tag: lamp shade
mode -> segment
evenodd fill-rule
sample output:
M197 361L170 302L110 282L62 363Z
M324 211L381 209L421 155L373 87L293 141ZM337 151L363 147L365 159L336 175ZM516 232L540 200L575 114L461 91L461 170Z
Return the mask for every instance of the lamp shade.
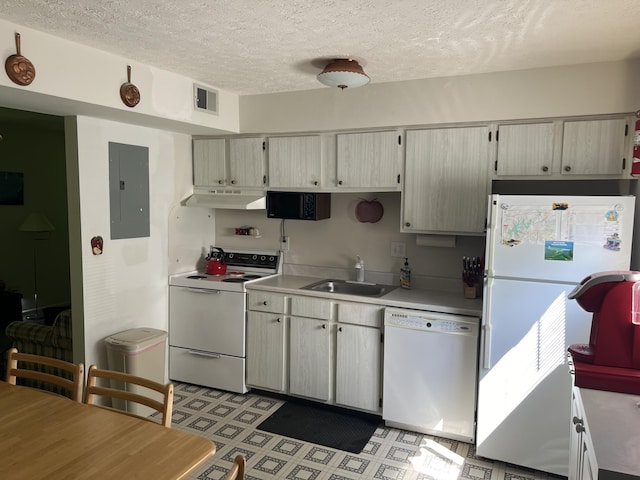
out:
M30 213L19 227L19 231L38 232L50 232L55 230L54 226L44 214L39 212Z
M350 59L335 59L328 63L322 72L316 76L319 81L328 86L344 89L349 87L352 88L363 86L370 82L370 78L364 72L362 68L356 60Z

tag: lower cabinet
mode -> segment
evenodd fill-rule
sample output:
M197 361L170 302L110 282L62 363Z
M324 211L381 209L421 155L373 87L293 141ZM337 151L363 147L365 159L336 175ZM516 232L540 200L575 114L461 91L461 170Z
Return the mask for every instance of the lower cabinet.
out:
M345 324L338 324L336 338L336 383L335 402L340 405L370 411L378 411L381 407L381 334L379 329L364 326Z
M325 402L331 399L331 392L332 343L331 324L326 320L297 317L290 317L290 352L289 371L290 379L289 390L291 394L319 400Z
M381 331L383 320L384 306L354 302L333 301L325 299L300 295L285 295L262 291L249 291L248 297L247 334L247 386L268 390L344 407L375 413L381 413L382 353Z
M287 350L286 339L286 319L283 315L263 312L249 311L247 317L247 353L246 369L247 375L246 384L252 386L280 392L286 391L286 354Z
M580 395L579 388L573 386L572 393L572 417L570 443L570 459L568 480L594 480L598 478L598 467L594 452L592 440L586 423L586 419L584 409Z

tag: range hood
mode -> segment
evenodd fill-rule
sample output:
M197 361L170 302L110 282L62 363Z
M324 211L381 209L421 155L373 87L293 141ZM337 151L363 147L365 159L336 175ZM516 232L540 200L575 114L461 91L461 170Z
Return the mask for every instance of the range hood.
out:
M215 190L217 191L193 191L195 193L181 202L185 206L206 208L251 210L266 209L266 198L264 192L229 192Z

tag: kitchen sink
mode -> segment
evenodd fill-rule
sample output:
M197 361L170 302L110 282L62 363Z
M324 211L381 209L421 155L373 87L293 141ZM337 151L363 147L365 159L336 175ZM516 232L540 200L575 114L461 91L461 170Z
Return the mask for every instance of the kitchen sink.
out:
M397 288L394 286L378 284L373 283L326 279L313 283L301 288L304 290L351 295L374 297L380 297Z

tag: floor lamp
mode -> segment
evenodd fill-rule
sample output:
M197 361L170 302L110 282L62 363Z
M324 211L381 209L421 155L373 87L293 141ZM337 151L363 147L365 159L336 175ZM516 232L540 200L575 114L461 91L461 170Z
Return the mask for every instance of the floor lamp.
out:
M38 233L47 232L51 232L55 230L53 225L43 213L35 212L37 213L30 213L19 227L19 231L27 232L31 232L34 234L33 239L33 259L34 281L35 318L38 318L38 299L37 276L37 246L36 242Z

